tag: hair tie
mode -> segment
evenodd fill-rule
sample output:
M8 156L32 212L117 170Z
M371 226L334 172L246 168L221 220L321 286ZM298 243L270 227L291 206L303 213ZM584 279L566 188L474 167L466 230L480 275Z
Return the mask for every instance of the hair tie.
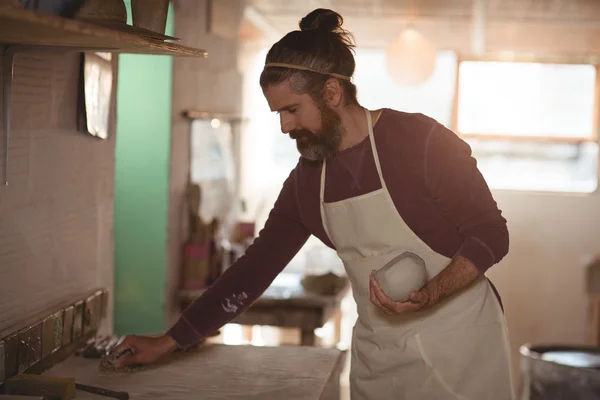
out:
M351 81L351 77L345 75L334 73L320 71L303 66L299 65L290 64L282 63L266 63L264 68L273 67L280 67L299 70L308 71L325 75L328 75L337 78L346 80Z

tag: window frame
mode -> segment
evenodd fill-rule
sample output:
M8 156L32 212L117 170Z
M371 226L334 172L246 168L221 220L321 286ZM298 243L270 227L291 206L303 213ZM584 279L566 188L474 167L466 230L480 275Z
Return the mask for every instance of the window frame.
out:
M464 139L499 140L503 140L517 142L538 142L573 143L598 142L599 136L600 100L600 61L599 57L593 56L543 56L527 54L504 54L500 53L481 56L465 55L457 54L457 61L455 83L455 93L453 101L451 122L453 131L460 137ZM467 61L519 63L554 64L560 64L564 65L573 64L583 64L592 65L595 69L595 77L592 132L588 137L544 136L473 133L462 133L458 128L459 107L460 93L460 69L461 63Z

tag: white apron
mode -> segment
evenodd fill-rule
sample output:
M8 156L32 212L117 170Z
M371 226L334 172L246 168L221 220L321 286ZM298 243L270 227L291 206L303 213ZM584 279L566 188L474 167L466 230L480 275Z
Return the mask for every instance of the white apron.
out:
M324 203L324 190L326 178L326 162L323 163L320 186L321 214L325 230L345 265L357 306L358 318L353 330L350 379L351 400L442 399L496 400L514 399L507 332L503 313L492 289L486 278L482 277L468 288L425 311L401 315L388 316L371 303L369 297L369 274L405 251L416 253L425 261L429 280L449 264L450 259L435 252L409 228L398 213L384 181L373 135L370 112L365 109L373 154L382 188L371 193L332 203Z

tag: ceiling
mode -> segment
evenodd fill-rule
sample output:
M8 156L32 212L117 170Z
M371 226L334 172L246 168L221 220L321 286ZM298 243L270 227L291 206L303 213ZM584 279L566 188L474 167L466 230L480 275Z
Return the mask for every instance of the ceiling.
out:
M309 12L318 7L334 9L344 17L344 27L353 33L358 47L385 47L405 25L410 24L432 39L440 47L469 52L475 34L485 37L486 50L491 51L511 50L557 52L600 52L600 0L285 0L247 0L248 7L260 18L260 23L270 34L272 40L298 28L298 21ZM484 21L479 30L474 30L473 21Z
M427 18L470 18L473 14L474 0L285 0L248 0L248 4L266 17L293 17L299 19L312 10L320 7L333 9L345 17L402 17L419 16ZM596 0L485 0L480 3L484 6L487 18L494 19L533 19L577 22L586 21L592 22L600 19L600 1Z

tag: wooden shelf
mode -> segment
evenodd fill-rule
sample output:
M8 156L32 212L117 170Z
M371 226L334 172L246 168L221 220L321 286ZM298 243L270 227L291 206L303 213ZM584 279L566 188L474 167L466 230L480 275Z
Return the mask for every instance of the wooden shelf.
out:
M73 47L92 50L97 49L120 53L207 57L207 51L151 38L140 35L108 28L82 21L38 13L32 11L9 6L0 6L0 45L48 46L59 47Z

